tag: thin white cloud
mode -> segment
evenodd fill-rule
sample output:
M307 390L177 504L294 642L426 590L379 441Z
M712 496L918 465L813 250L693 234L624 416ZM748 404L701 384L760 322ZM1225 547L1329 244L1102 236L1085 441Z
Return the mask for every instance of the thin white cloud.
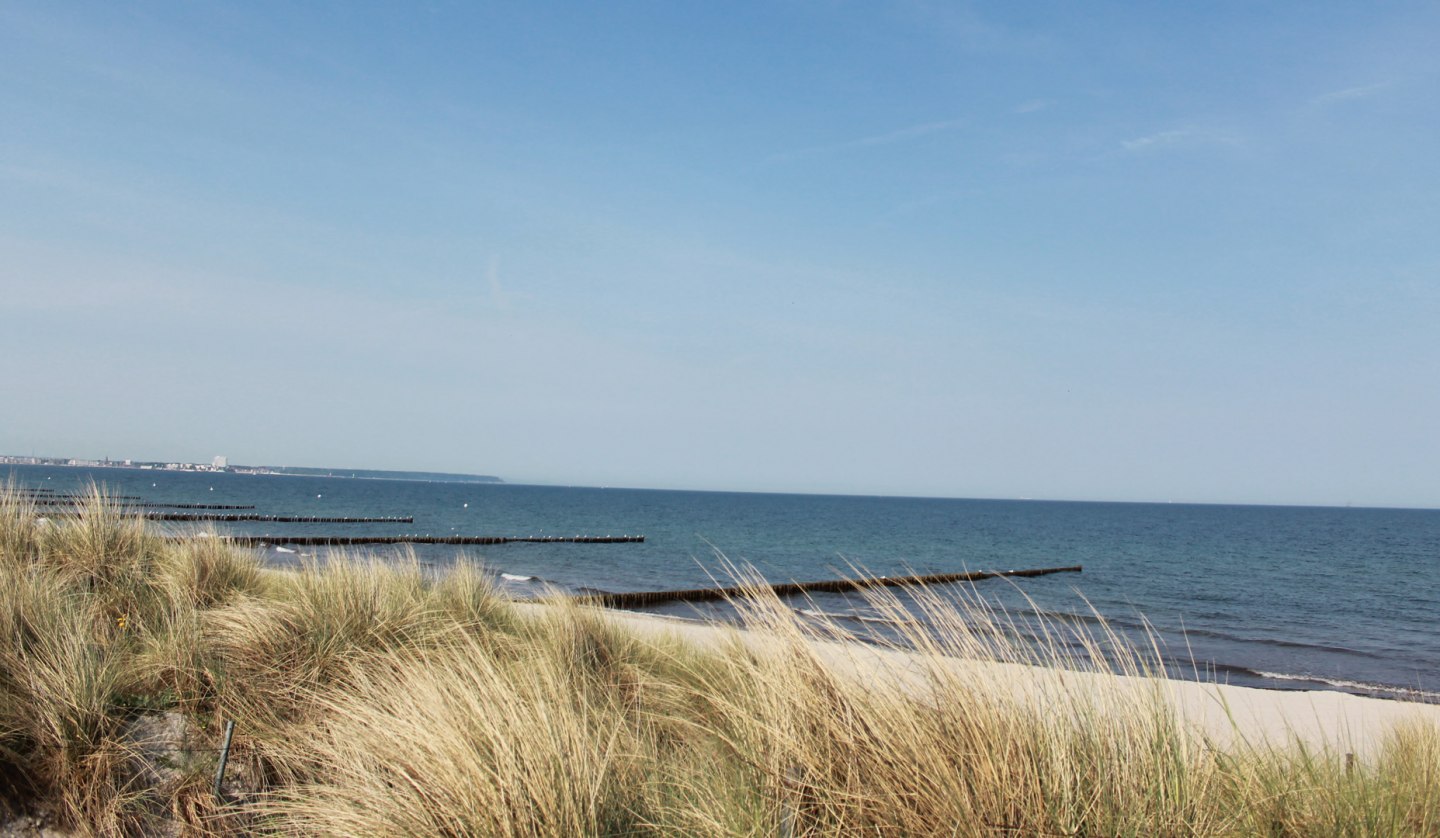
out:
M953 128L963 124L963 119L951 119L908 126L881 133L846 141L809 147L770 155L765 162L770 163L787 161L809 156L852 149L876 147L902 142Z
M955 192L927 196L897 204L878 218L881 223L887 223L896 219L933 209L959 199L963 193Z
M1239 145L1240 141L1232 135L1211 130L1190 128L1172 129L1121 141L1120 145L1126 152L1139 153L1170 147L1212 145Z
M1058 103L1052 99L1034 99L1018 104L1012 108L1012 113L1017 114L1023 114L1037 112L1048 108Z
M500 277L498 257L490 257L487 269L487 276L489 287L489 302L497 309L503 312L510 312L510 295L504 288Z
M1355 86L1328 92L1320 95L1311 100L1312 105L1326 105L1346 101L1368 98L1392 86L1393 82L1388 81L1365 85Z
M1127 140L1121 142L1122 147L1130 151L1137 151L1158 146L1172 145L1182 141L1188 137L1190 133L1188 130L1169 130Z
M993 55L1033 56L1051 49L1054 42L1050 36L1041 32L1005 25L980 15L967 4L919 2L906 5L922 30L939 38L942 42L970 53Z
M957 119L948 120L916 125L903 128L853 141L848 145L859 146L867 146L884 145L902 141L948 129L962 124L963 120Z

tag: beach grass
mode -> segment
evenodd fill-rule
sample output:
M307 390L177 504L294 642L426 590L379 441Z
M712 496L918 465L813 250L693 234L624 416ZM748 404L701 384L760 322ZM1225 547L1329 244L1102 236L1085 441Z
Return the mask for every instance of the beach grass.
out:
M746 629L694 632L554 600L539 604L509 603L481 567L463 564L438 577L403 555L393 562L335 554L288 572L265 568L254 554L197 532L169 538L94 491L74 516L47 516L12 487L0 492L0 805L81 834L574 835L1440 835L1440 729L1426 723L1396 728L1363 756L1300 742L1221 742L1183 724L1152 656L1101 629L1079 636L1071 626L1018 626L1005 614L931 590L914 598L924 621L881 589L869 594L871 610L894 620L895 649L862 646L833 620L800 615L759 586L737 605ZM221 796L211 788L226 720L237 730ZM1032 669L1075 677L1016 677Z

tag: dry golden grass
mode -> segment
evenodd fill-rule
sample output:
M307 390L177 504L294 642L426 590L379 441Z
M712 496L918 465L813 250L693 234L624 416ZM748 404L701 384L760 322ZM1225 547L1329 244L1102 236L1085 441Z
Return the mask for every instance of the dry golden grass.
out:
M873 593L872 607L897 619L906 668L894 677L868 677L833 654L847 634L835 624L800 617L762 592L740 604L750 631L704 647L564 603L520 607L500 599L483 569L467 566L429 578L413 560L385 562L339 556L289 572L267 570L250 554L210 538L164 539L95 493L80 516L37 525L36 508L12 490L0 493L0 794L10 808L40 808L82 832L313 835L1440 835L1440 732L1432 726L1395 730L1376 757L1348 767L1343 754L1300 748L1220 747L1181 727L1145 657L1108 635L1081 637L1082 655L1065 654L1061 628L1049 627L1052 642L1020 643L1004 615L935 595L920 596L926 632L889 596ZM1000 666L957 665L957 657L1107 670L1115 677L1015 680ZM224 801L208 791L222 719L236 719L238 732ZM136 731L159 720L185 735L160 751Z

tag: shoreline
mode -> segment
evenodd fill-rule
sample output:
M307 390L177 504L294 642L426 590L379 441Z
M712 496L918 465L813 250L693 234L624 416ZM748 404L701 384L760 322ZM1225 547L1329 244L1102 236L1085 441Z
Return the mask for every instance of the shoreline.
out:
M1440 691L1407 686L1351 681L1332 681L1315 676L1257 671L1238 666L1215 667L1212 672L1238 673L1256 680L1295 684L1291 686L1273 686L1265 684L1236 684L1204 675L1204 667L1190 665L1184 660L1166 658L1165 665L1195 673L1195 677L1178 677L1168 674L1165 679L1186 683L1207 684L1280 693L1335 693L1371 700L1440 707ZM608 607L612 611L660 619L718 627L741 627L731 622L624 608ZM798 613L829 619L866 619L843 614L824 613L795 609ZM851 640L883 650L889 649L885 643L857 635ZM517 598L515 602L540 601ZM500 573L508 578L510 574Z
M1158 691L1181 725L1219 747L1249 746L1282 748L1295 745L1364 758L1375 756L1389 733L1410 724L1440 727L1440 705L1359 695L1333 690L1272 689L1170 678L1117 675L993 661L946 657L946 672L960 676L985 672L985 678L1009 683L1014 696L1030 702L1050 702L1063 695L1080 693L1109 700L1116 692L1130 701ZM918 694L929 688L917 654L868 643L810 638L812 646L826 663L848 676L870 682L880 680ZM762 630L675 616L609 609L594 610L641 636L673 635L702 648L713 648L737 640L760 652L769 646Z

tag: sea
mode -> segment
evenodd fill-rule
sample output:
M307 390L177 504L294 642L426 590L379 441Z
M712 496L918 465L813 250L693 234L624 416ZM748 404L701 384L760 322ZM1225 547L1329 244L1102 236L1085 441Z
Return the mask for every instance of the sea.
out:
M1330 689L1368 696L1440 703L1440 510L910 498L675 491L353 478L346 476L292 476L77 467L0 466L0 481L61 494L83 491L92 483L147 502L246 505L258 514L339 517L413 516L414 523L336 524L217 523L167 525L246 535L644 536L643 543L515 543L477 547L422 545L413 549L421 562L439 572L459 561L481 562L503 589L522 599L551 592L668 590L731 584L735 567L748 568L772 582L807 581L857 575L931 574L1081 565L1084 571L1013 580L999 579L949 586L955 596L990 601L1021 617L1095 632L1099 616L1130 641L1157 650L1171 675L1270 689ZM863 632L877 615L861 597L821 593L789 603L800 612L824 613ZM289 567L327 549L276 544L255 549L270 563ZM733 619L725 606L674 603L644 610L700 619ZM394 556L395 547L351 548L344 556Z

